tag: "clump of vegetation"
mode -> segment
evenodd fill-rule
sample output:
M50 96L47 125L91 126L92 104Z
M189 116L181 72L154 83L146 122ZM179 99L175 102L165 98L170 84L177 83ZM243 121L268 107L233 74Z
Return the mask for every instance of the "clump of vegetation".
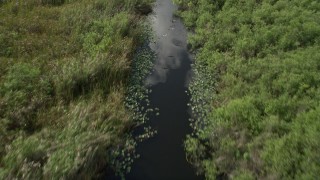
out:
M174 0L180 7L179 15L184 19L185 23L194 33L189 36L189 42L197 54L194 66L196 76L190 88L192 96L191 105L196 118L192 123L195 132L187 138L185 145L188 160L196 166L200 173L204 173L207 179L225 178L236 179L318 179L320 170L319 156L320 144L320 103L320 51L320 2L315 0L280 0L276 1L268 0L257 1L253 0L240 1L228 0L213 1L209 0Z
M129 169L128 164L123 164L120 160L132 161L126 157L134 151L135 143L133 138L129 135L131 129L140 123L136 115L137 111L128 105L126 96L130 90L129 75L132 71L132 60L138 46L142 44L144 40L141 36L145 35L143 22L146 8L150 9L152 0L41 0L20 1L0 1L0 150L0 179L55 179L102 178L106 176L107 168L122 174Z

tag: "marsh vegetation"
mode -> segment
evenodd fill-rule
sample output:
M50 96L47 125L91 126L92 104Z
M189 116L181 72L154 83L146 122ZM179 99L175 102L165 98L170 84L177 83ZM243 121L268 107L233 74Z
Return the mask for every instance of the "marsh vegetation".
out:
M154 150L160 153L163 147L179 154L169 154L178 158L182 165L179 174L171 168L173 176L178 174L191 177L186 173L183 150L173 151L180 148L180 141L187 131L187 101L185 79L190 63L184 40L184 28L171 13L162 8L167 26L160 26L159 42L166 42L166 47L157 49L168 62L175 58L181 60L180 67L161 66L160 70L171 71L156 87L163 87L166 91L154 88L164 113L159 115L159 109L150 109L149 92L144 83L157 55L148 47L150 27L145 25L145 15L152 11L151 0L0 0L0 179L101 179L115 173L122 177L129 171L136 155L135 149L138 141L151 136L156 132L145 126L144 133L136 137L132 137L132 130L146 122L149 114L173 125L170 129L162 126L162 135L171 134L149 151L154 156ZM179 7L178 16L182 17L189 31L188 44L195 57L192 67L194 76L189 88L191 97L190 107L193 115L190 121L192 132L184 142L187 160L207 179L318 179L320 170L320 42L320 2L316 0L173 0ZM174 109L167 102L181 104L174 110L182 109L177 117L170 114ZM162 167L170 167L162 156L153 159L163 162ZM173 92L168 102L166 92ZM172 55L176 47L180 53ZM168 147L164 146L169 141L173 143ZM170 118L176 118L173 124Z
M188 160L208 179L224 178L233 179L318 179L320 170L319 157L320 143L320 76L319 72L320 68L320 2L315 0L248 0L244 1L226 0L174 0L180 7L179 15L183 18L186 25L190 31L189 42L196 55L194 67L195 77L190 88L192 97L191 105L195 117L191 122L194 129L193 134L189 136L185 142Z
M131 128L140 123L136 121L138 116L132 99L128 99L126 95L130 92L130 88L136 89L130 82L129 76L132 72L132 62L139 46L145 41L144 15L150 12L151 7L150 0L32 0L25 1L17 0L0 1L0 153L0 179L55 179L102 178L106 176L106 172L125 172L129 167L126 161L132 161L128 156L134 149L135 144L134 140L130 135ZM148 60L141 64L136 71L143 71L142 66L148 66ZM145 73L134 73L140 75Z

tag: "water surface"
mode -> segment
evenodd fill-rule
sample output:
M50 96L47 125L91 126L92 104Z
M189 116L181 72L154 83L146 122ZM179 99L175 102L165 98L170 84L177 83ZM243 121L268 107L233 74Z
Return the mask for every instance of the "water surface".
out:
M140 143L137 148L137 151L141 157L134 162L131 172L127 175L126 179L133 180L135 179L140 180L144 179L149 180L183 180L189 180L203 179L196 176L195 171L191 165L186 160L185 152L183 146L183 142L187 134L191 132L188 120L190 116L188 112L188 108L187 104L190 99L186 93L189 76L191 69L191 59L187 49L187 42L186 44L187 32L180 20L172 15L177 7L172 4L171 0L157 0L154 9L154 13L150 16L153 29L156 37L155 42L151 42L149 46L156 52L157 56L154 65L154 70L150 76L146 78L146 85L152 91L149 98L152 107L159 107L160 116L151 116L148 125L157 130L158 134L154 137Z

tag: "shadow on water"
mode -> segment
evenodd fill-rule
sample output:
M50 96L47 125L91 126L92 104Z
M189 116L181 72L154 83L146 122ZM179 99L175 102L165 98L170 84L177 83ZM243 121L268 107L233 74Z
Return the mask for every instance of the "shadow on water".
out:
M137 153L141 155L134 163L131 171L126 177L126 179L133 180L147 179L154 180L168 180L173 179L177 180L181 179L186 180L190 179L194 180L203 178L196 176L195 171L191 165L186 160L185 152L183 146L183 142L187 134L191 132L188 120L190 116L188 112L188 106L189 98L186 92L189 79L189 75L191 71L191 59L187 49L187 42L186 44L187 33L181 21L172 15L176 8L170 0L157 0L154 9L154 13L150 16L152 25L156 35L155 42L151 42L149 46L156 52L157 58L154 64L154 70L150 76L146 78L146 86L152 91L149 96L151 107L157 107L160 111L160 116L151 116L148 124L158 132L156 136L150 139L144 141L137 146Z

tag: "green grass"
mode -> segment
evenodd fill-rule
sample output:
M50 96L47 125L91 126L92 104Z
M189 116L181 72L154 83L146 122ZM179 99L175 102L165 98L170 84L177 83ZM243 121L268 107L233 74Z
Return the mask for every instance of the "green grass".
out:
M119 161L126 158L126 154L134 152L135 141L129 135L131 130L138 122L135 114L135 110L128 107L126 97L130 85L129 79L132 69L132 61L137 47L141 45L144 40L141 36L145 35L144 21L143 17L151 5L152 0L91 0L87 1L83 0L30 0L28 1L6 1L0 3L0 152L0 179L52 179L103 178L107 169L122 173L128 170L128 164Z
M294 1L282 0L277 1L267 0L258 1L252 0L244 1L222 0L217 1L203 0L199 1L191 0L175 0L180 7L178 14L182 17L188 28L194 32L189 34L189 42L197 56L193 67L196 75L190 88L192 97L191 105L196 118L191 122L194 129L193 134L189 136L185 143L188 160L208 179L215 179L219 176L226 176L231 179L316 179L320 174L319 152L320 126L319 112L320 104L320 77L319 73L320 61L320 24L319 19L320 11L320 2L313 0Z

